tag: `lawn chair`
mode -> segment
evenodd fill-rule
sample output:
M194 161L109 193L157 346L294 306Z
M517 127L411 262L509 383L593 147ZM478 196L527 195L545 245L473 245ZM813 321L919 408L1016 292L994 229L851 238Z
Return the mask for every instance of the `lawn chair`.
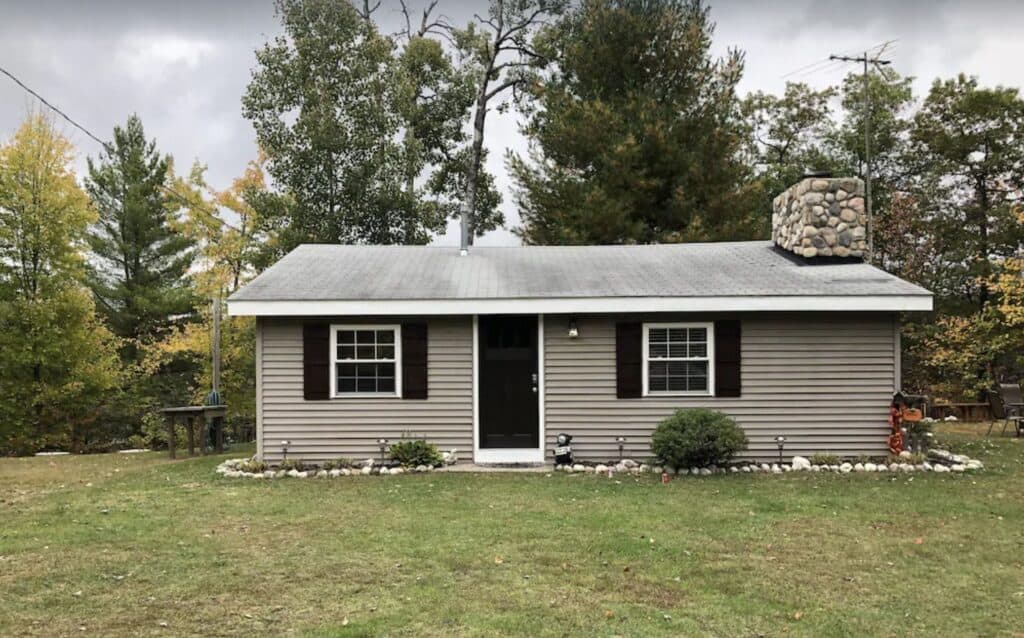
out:
M993 391L987 392L993 416L993 420L988 430L988 434L990 435L996 421L1003 421L1003 426L1001 434L1005 433L1006 427L1013 421L1016 436L1020 437L1023 429L1022 422L1024 418L1024 399L1019 385L1015 383L1009 384L1000 384L998 393Z

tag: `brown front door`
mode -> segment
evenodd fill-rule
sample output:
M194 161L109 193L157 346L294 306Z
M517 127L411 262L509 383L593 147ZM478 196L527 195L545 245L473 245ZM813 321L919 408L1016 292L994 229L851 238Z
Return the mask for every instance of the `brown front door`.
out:
M537 448L539 443L537 353L538 319L536 315L520 316L481 316L479 320L479 368L480 448Z

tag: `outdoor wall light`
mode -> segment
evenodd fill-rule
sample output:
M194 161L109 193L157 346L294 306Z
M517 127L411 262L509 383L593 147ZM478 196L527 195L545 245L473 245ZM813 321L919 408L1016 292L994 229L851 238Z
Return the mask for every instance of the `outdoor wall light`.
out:
M783 461L783 453L784 447L786 440L786 436L780 435L774 438L778 446L779 460L780 465Z
M620 436L615 438L618 445L619 454L619 458L621 461L624 457L623 450L624 452L624 445L626 441L625 437Z
M380 451L381 459L382 463L385 459L385 452L388 446L388 439L379 439L377 441Z
M570 319L568 327L568 337L571 339L576 339L579 335L579 331L576 320L574 319Z
M280 442L282 449L282 458L287 459L288 446L290 445L290 440L282 440Z

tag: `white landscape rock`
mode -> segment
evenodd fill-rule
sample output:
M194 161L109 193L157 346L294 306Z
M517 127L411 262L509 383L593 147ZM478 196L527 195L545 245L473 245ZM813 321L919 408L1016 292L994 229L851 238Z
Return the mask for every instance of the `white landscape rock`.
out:
M856 472L861 472L865 471L865 467L863 463L856 463L853 467L853 471Z
M337 478L341 476L341 470L339 469L333 469L329 471L329 476L332 478Z
M584 472L586 468L585 467L584 465L580 464L574 464L572 467L572 471L575 472Z
M713 473L711 469L706 467L705 468L701 468L700 467L699 472L701 476L707 476L712 474Z
M608 465L600 464L594 467L595 474L596 473L603 474L607 473L608 469Z
M807 470L811 469L811 464L810 460L804 457L800 456L793 456L791 463L792 469L798 471L803 470Z
M360 471L362 475L370 475L372 471L372 467L368 466L363 466Z
M965 471L966 470L966 466L962 464L956 464L951 467L951 471L954 472L961 473Z
M839 471L842 473L849 473L853 470L853 466L849 463L848 462L841 464L839 467Z
M771 466L766 463L762 463L760 466L761 471L766 472L770 472L771 470Z
M864 470L867 472L876 472L878 468L877 464L870 462L864 464Z
M292 469L287 471L287 476L294 478L298 477L299 473L297 469Z
M933 471L937 473L946 473L950 472L949 467L941 464L937 464L933 466Z
M782 472L782 468L777 464L773 464L770 468L771 473L776 474L781 474Z

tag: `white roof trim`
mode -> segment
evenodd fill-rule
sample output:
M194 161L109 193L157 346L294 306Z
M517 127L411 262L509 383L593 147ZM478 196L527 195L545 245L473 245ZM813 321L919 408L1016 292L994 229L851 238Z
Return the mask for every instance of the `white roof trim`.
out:
M885 311L931 311L933 306L931 295L878 295L874 296L738 296L716 297L615 297L575 298L395 300L237 300L228 302L229 314L239 316L443 315L500 314L545 314L653 312L837 311L844 312Z

